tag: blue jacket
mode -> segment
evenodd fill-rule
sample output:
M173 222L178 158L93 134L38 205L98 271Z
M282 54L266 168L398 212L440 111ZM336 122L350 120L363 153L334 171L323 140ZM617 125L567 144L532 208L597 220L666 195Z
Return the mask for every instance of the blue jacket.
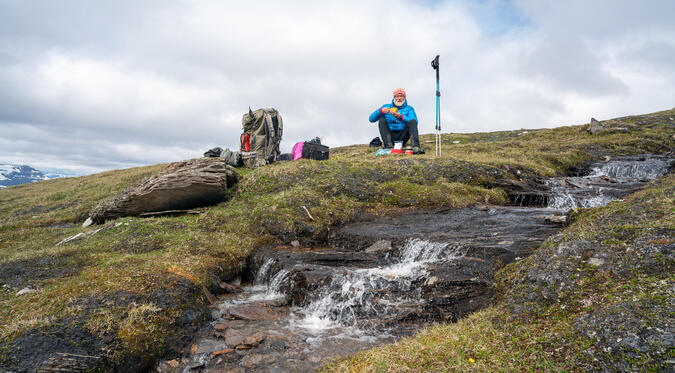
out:
M370 115L369 120L371 122L377 122L380 118L384 117L387 121L390 130L395 131L400 131L405 129L407 122L413 119L417 121L417 117L413 107L408 105L406 100L401 107L397 107L398 111L402 116L401 120L396 119L391 113L385 114L381 114L380 111L381 108L393 108L395 107L393 98L391 104L386 104L376 110Z

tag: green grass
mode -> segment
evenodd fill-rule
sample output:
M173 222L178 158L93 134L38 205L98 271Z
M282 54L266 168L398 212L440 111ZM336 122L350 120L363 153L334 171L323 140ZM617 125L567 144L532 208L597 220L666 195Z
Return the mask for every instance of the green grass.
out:
M455 323L432 326L412 337L403 339L390 345L383 346L360 353L349 359L333 362L322 370L326 372L476 372L499 371L544 371L573 370L575 362L567 359L569 351L559 350L550 342L559 336L561 331L568 329L569 323L568 319L554 320L542 320L536 323L528 324L516 323L506 317L503 310L497 307L489 307Z
M324 242L331 231L363 214L381 215L410 210L466 206L478 203L501 204L507 201L504 191L491 188L498 179L562 174L571 167L582 165L603 155L634 154L669 151L675 146L673 125L660 122L662 117L675 114L673 110L644 116L624 118L618 122L631 130L591 137L583 125L539 130L468 134L443 134L443 158L435 158L428 142L433 142L431 134L420 137L429 154L414 157L402 156L374 157L374 149L359 145L331 149L331 160L282 162L254 170L238 169L240 181L227 200L196 215L145 218L129 217L86 228L79 227L91 208L162 169L164 165L118 170L82 177L51 180L0 189L0 272L10 287L0 288L0 349L0 361L11 348L11 343L24 332L36 328L47 328L65 318L81 320L75 325L96 335L114 338L114 358L120 358L130 352L155 356L163 350L167 334L184 310L201 308L207 302L200 287L215 288L216 280L229 278L242 269L246 258L256 247L265 244L285 244L296 238L307 244ZM616 234L608 240L620 240L642 228L630 225L615 228ZM100 230L87 238L56 246L64 238L80 233L89 233ZM18 290L27 285L39 291L23 296L14 296ZM168 304L160 304L156 294L167 294ZM105 302L111 299L120 300L114 307ZM310 220L303 207L309 210L315 220ZM648 121L648 125L634 125L636 121Z

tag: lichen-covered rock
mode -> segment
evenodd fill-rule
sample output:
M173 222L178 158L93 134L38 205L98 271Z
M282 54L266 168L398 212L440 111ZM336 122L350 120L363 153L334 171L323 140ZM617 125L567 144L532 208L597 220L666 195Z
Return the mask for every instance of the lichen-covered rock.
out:
M602 133L607 131L609 130L598 121L594 118L591 118L591 120L588 131L592 134L594 135Z
M227 190L237 181L235 170L220 158L201 158L171 164L159 174L146 179L116 196L98 205L90 211L90 219L97 223L125 216L136 216L147 213L175 210L183 210L215 204L225 199Z
M675 320L672 310L675 305L675 282L672 277L675 269L675 247L672 208L672 199L675 194L675 175L669 175L651 188L631 195L625 201L575 214L576 221L563 233L553 236L529 258L508 267L500 273L500 296L506 308L522 321L544 318L570 319L573 332L556 343L563 346L586 345L580 364L590 364L594 369L606 371L670 370L669 351L674 344L673 327Z
M643 362L646 366L653 365L659 365L659 357L666 357L675 344L675 336L672 321L673 299L667 300L660 300L656 297L650 299L638 299L627 301L608 307L599 307L588 313L583 314L575 320L575 326L578 332L594 342L602 348L593 352L601 357L599 361L603 371L634 371L637 362ZM623 359L615 359L619 355ZM648 324L644 322L650 320Z

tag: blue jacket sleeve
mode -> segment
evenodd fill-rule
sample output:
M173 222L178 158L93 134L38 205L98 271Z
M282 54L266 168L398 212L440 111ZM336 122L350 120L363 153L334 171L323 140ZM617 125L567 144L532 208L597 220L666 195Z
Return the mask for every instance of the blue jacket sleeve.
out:
M382 115L380 112L380 109L382 108L378 108L370 115L369 120L371 122L376 122L380 119Z
M409 110L404 114L402 114L402 120L405 124L406 123L411 120L416 120L417 122L417 117L413 107L409 106Z

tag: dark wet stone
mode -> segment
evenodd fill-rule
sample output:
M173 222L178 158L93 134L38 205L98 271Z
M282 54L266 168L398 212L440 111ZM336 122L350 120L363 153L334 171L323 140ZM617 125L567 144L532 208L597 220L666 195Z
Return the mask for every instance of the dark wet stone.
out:
M233 306L228 309L227 312L230 316L240 319L252 321L261 320L277 320L282 316L272 309L268 307L252 305L241 305L239 306Z
M226 349L227 347L226 343L216 340L204 339L206 340L202 340L197 344L195 352L197 354L209 354L215 351Z
M196 312L193 310L185 310L181 316L180 321L180 325L185 325L190 324L196 320L198 316Z
M543 184L543 180L535 179L518 180L504 178L494 181L492 186L501 188L506 192L511 203L518 206L547 206L549 195L549 188Z
M282 340L280 340L276 339L278 340L273 340L269 342L268 347L271 350L279 351L283 351L285 349L286 345L284 341Z
M229 346L235 346L239 345L243 343L245 338L244 334L240 332L241 331L235 329L229 328L225 333L224 335L225 341Z
M392 250L392 242L388 240L380 240L363 250L367 253L369 253L388 252Z
M271 354L250 354L241 359L241 365L248 369L254 369L271 363L275 361L279 356L278 354L275 353Z
M494 262L477 258L463 257L446 264L432 264L428 269L429 275L422 285L423 298L427 300L423 310L429 313L428 319L435 316L442 320L450 320L455 321L485 306L493 294L492 286L492 279L498 267Z

